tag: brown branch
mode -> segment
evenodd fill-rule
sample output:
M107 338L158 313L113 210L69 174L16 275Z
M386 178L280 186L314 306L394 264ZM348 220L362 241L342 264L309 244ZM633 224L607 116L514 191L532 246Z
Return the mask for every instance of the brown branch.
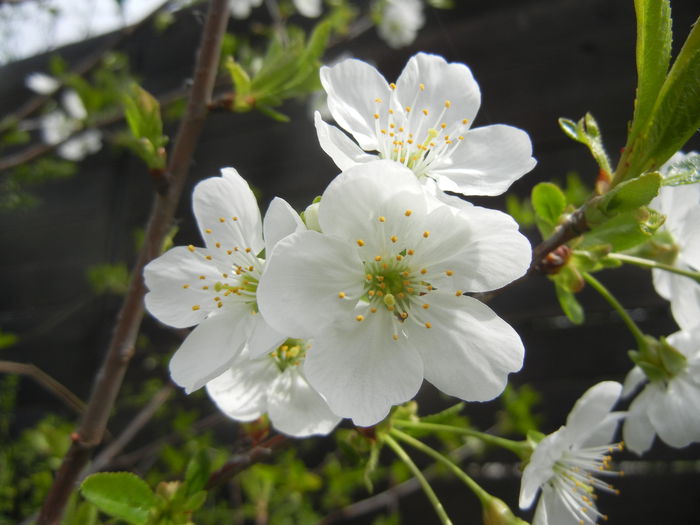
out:
M83 413L85 409L85 403L76 395L66 387L55 379L39 368L32 364L9 361L0 361L0 372L23 375L30 377L64 402L68 406L79 414Z
M58 525L66 503L93 449L100 443L129 362L134 353L134 345L144 313L143 299L145 291L142 273L144 266L159 254L164 240L172 222L186 178L194 150L204 125L216 75L220 48L228 19L228 0L211 0L196 63L192 89L185 116L180 125L170 159L168 170L172 178L168 191L163 194L156 193L146 232L144 244L132 273L130 285L118 316L109 348L96 378L86 411L70 448L61 466L40 512L37 525Z
M288 438L284 435L278 434L255 446L245 453L236 455L233 459L211 475L205 488L208 490L221 484L230 479L253 464L270 457L274 449L281 447L289 442Z

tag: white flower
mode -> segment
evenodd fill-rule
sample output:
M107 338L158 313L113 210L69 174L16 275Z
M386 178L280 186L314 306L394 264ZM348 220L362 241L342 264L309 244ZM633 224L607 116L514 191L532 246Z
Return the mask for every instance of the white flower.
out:
M221 177L212 177L199 183L193 193L193 211L207 248L175 247L147 265L144 271L145 282L149 291L144 300L148 311L163 323L178 328L198 325L188 336L170 361L170 370L173 380L190 392L199 388L231 366L247 344L252 357L264 355L280 345L287 337L272 329L257 311L256 290L265 262L257 256L264 248L268 254L276 242L287 234L304 227L299 217L284 200L272 200L264 221L265 240L262 235L263 225L255 198L248 185L233 168L223 168Z
M386 0L383 5L381 16L381 21L378 27L378 34L391 48L398 48L406 46L412 43L415 39L418 31L424 24L423 5L421 0Z
M210 381L206 386L208 393L222 411L231 418L241 421L252 421L267 413L273 426L281 432L296 437L304 437L316 434L324 435L332 431L341 419L330 411L326 402L308 383L299 365L303 360L307 345L303 340L289 340L270 354L255 358L250 357L248 349L244 349L231 368L218 377Z
M61 85L57 79L51 76L39 72L35 72L25 77L25 85L33 91L41 95L50 95L57 91Z
M311 18L315 18L321 15L322 9L321 0L294 0L294 5L301 15Z
M390 47L397 48L406 46L410 44L415 40L419 30L425 22L423 15L423 2L420 0L386 0L382 6L381 21L377 29L379 35Z
M649 450L656 435L670 446L681 448L700 440L700 325L696 325L692 330L676 332L667 338L668 343L683 354L687 360L685 369L670 379L663 381L649 381L630 405L623 429L623 437L628 448L639 455ZM625 381L625 396L631 395L648 379L638 366L630 371Z
M65 159L74 161L78 161L89 155L97 152L101 149L102 143L102 135L100 131L96 129L89 129L77 135L59 146L57 149L58 154Z
M328 106L338 125L352 135L357 144L338 128L328 125L317 115L315 119L318 137L322 148L342 170L359 163L364 163L380 158L393 160L407 166L422 180L435 179L442 190L449 190L469 195L497 195L503 193L512 183L535 166L530 139L524 131L503 124L470 129L480 104L480 91L468 67L458 63L448 63L439 56L420 53L411 58L395 84L389 84L375 68L360 60L350 59L332 67L322 67L320 73L322 84L328 95Z
M234 18L243 19L247 18L250 14L253 7L259 7L262 3L263 0L230 0L229 2L231 14Z
M609 446L623 413L610 413L622 390L620 383L607 381L593 386L579 399L567 418L567 423L538 443L522 475L519 504L521 509L530 508L541 488L542 494L535 513L533 525L566 525L595 524L603 515L596 509L594 490L615 491L610 485L595 477L609 469L610 453L620 446Z
M51 145L58 145L57 152L60 156L68 160L77 161L81 160L86 156L100 150L102 145L101 141L102 135L98 129L89 129L68 139L83 127L83 122L87 117L87 111L78 94L72 90L64 92L62 99L62 109L55 110L42 116L40 120L41 131L44 142Z
M667 216L663 229L670 234L678 250L678 254L674 264L683 270L700 271L700 200L700 183L679 186L662 186L657 197L649 205ZM682 329L689 329L700 322L700 284L687 277L662 270L656 269L652 271L655 288L660 295L671 302L671 308L675 319ZM678 152L660 169L666 176L671 165L680 161L688 155L698 153L692 152L686 155Z
M312 338L315 345L308 353L303 367L310 384L325 397L333 412L363 426L375 424L386 416L391 406L410 400L417 392L424 377L445 393L467 400L489 400L501 393L509 373L521 369L524 349L517 333L484 304L462 293L492 290L505 285L525 273L530 260L530 247L512 219L503 213L473 206L462 210L445 205L425 192L411 171L394 162L383 160L350 168L333 180L321 198L318 217L321 231L300 231L284 239L274 248L257 292L261 312L274 328L293 337Z

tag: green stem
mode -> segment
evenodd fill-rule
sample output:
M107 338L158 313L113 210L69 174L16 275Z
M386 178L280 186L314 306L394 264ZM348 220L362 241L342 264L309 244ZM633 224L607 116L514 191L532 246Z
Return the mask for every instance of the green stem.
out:
M594 288L615 310L620 316L625 324L632 334L641 350L647 347L647 340L644 334L632 319L624 308L602 283L596 279L591 274L583 272L584 280Z
M385 442L407 466L412 473L419 481L426 495L433 506L442 524L443 525L453 525L437 496L423 474L411 459L399 443L394 440L390 435L385 434L381 437Z
M658 269L670 272L690 278L700 283L700 272L684 270L675 266L662 263L653 260L617 253L610 253L606 257L626 263L650 269Z
M476 437L487 443L507 449L522 458L530 454L531 448L526 442L520 442L504 438L472 429L440 424L402 420L393 420L393 426L441 432L448 432Z
M391 435L428 455L444 465L450 470L462 481L470 488L483 504L488 503L492 497L477 483L449 458L430 447L424 443L401 431L395 428L390 431Z

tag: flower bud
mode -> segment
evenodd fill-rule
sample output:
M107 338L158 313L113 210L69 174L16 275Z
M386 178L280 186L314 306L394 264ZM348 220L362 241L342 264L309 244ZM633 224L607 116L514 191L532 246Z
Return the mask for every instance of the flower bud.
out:
M487 502L483 502L483 521L484 525L528 525L528 523L514 515L506 503L495 497L491 497Z
M302 215L304 222L309 230L313 230L321 232L320 224L318 218L318 214L319 206L320 202L314 202L308 206L305 210Z

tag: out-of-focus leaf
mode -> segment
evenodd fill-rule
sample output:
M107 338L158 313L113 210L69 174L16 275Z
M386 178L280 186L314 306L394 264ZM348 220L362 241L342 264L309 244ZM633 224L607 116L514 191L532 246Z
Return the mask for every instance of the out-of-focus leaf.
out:
M535 214L536 222L543 236L548 236L555 228L561 215L564 211L566 207L566 199L562 191L555 184L549 183L539 183L533 189L531 195L531 201Z
M136 475L128 472L116 472L112 473L95 473L84 480L81 486L82 495L102 511L111 516L135 525L142 525L147 522L149 511L156 503L155 495L148 485Z

